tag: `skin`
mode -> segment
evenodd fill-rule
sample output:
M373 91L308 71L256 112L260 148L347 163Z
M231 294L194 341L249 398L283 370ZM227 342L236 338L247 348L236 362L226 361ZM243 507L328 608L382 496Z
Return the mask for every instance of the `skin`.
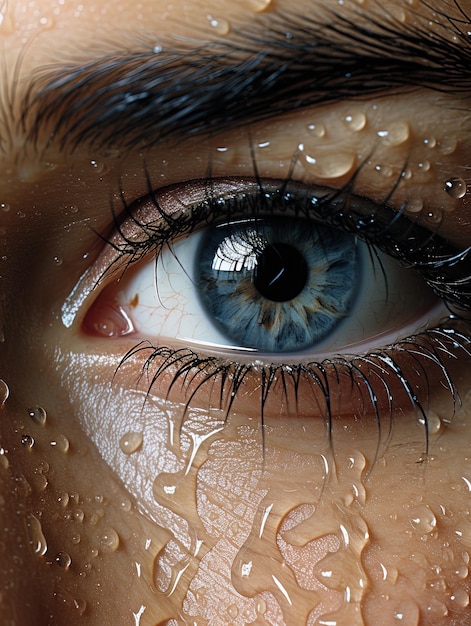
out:
M309 123L327 129L315 168L301 155L290 175L304 184L342 187L366 156L372 154L358 175L354 192L379 202L386 195L407 161L410 169L393 198L394 209L407 200L410 213L433 231L440 212L440 234L462 248L471 242L471 205L467 196L456 200L444 191L446 179L466 176L469 159L469 115L464 97L422 89L405 95L389 94L297 111L247 128L228 131L210 139L186 139L177 145L164 142L149 151L107 155L83 147L65 158L54 142L45 150L24 149L15 109L0 118L0 136L13 136L2 154L1 205L0 354L0 620L2 624L197 624L458 625L470 619L468 563L470 554L471 428L470 362L464 350L457 349L445 362L462 401L454 406L440 370L426 363L431 392L425 403L429 437L399 384L394 387L393 422L382 397L381 433L372 411L365 411L344 382L333 396L334 416L331 438L307 383L300 386L297 411L285 397L279 380L270 393L262 430L258 377L248 376L229 412L215 400L219 390L203 387L184 410L192 389L172 384L171 370L149 390L149 380L140 376L146 353L137 355L116 371L123 356L146 332L112 339L82 330L84 321L108 321L91 306L98 292L117 294L121 288L113 273L100 282L79 279L89 267L100 277L112 254L95 232L114 239L112 208L121 210L120 179L127 203L148 195L145 167L161 191L164 207L191 203L198 191L184 182L206 178L210 159L213 177L224 177L240 191L254 179L253 147L270 140L268 150L254 149L258 173L268 179L287 177L299 143L310 148ZM9 86L18 67L20 92L34 69L85 50L93 59L95 42L126 42L144 28L163 40L177 36L199 41L229 38L249 20L258 19L262 6L252 2L143 0L138 11L130 0L111 3L99 0L65 3L20 0L4 5L1 29L3 82ZM389 19L376 2L296 0L296 9L326 19L326 7ZM391 1L389 11L412 24L439 19L423 3ZM281 14L293 3L273 0L263 17ZM365 126L354 131L341 121L348 116L365 115ZM64 303L73 312L71 325L64 324ZM458 15L457 6L447 2L448 15ZM424 374L417 379L420 394L425 387ZM434 136L433 149L423 140Z

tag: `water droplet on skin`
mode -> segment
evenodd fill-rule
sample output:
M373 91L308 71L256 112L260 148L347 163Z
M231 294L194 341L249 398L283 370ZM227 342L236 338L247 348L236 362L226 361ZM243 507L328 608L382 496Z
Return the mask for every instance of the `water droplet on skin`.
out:
M57 499L58 503L60 503L63 508L65 508L68 506L69 500L69 494L65 492L61 494L60 494Z
M457 140L452 137L446 137L439 141L437 145L440 154L445 155L450 155L456 150L457 146Z
M62 258L58 257L59 256L54 256L54 262L57 266L61 266L63 262Z
M393 614L394 618L399 626L417 626L419 623L420 613L419 608L417 604L411 600L412 601L406 601L402 603L395 609Z
M467 191L467 183L461 178L457 177L448 179L445 183L445 190L452 198L457 199L461 199L466 195Z
M78 509L73 512L73 519L78 522L81 523L83 522L84 518L84 514L83 510L79 509Z
M143 434L136 432L129 432L122 436L119 443L120 448L123 453L127 455L133 454L141 448L143 441Z
M442 220L442 212L438 210L434 211L429 211L426 215L428 221L434 224L439 224Z
M119 546L120 541L117 532L112 528L108 528L110 529L105 530L100 537L100 545L104 551L109 552L115 552Z
M9 465L9 463L8 459L6 455L6 450L2 447L0 447L0 466L4 469L8 469Z
M207 17L211 27L220 35L227 35L230 31L230 25L228 21L224 19L215 18L209 14Z
M419 213L423 208L423 201L421 198L417 197L412 197L407 200L406 208L407 212L414 213Z
M1 204L0 202L0 210L4 212L8 212L10 209L10 205L7 203L2 202Z
M346 175L354 168L356 158L354 154L340 153L334 155L330 153L317 155L315 148L310 148L301 143L298 147L300 154L301 160L307 171L321 178L330 179L338 178Z
M47 415L45 409L41 407L37 406L38 407L28 408L28 414L31 420L35 423L43 427L46 421Z
M55 561L59 567L63 568L64 570L68 570L72 562L72 560L69 554L65 552L61 551L60 550L55 557Z
M27 448L32 449L34 445L35 441L33 437L32 436L28 434L24 434L21 439L21 444Z
M58 450L64 454L68 453L69 447L69 440L64 435L60 434L58 434L55 438L54 440L51 440L50 445Z
M434 435L438 433L441 429L442 425L442 421L440 417L434 411L429 411L427 414L427 428L429 435ZM424 423L424 421L421 422Z
M262 12L268 9L271 4L272 4L272 0L249 0L249 3L252 9L256 12Z
M365 114L361 112L357 113L353 113L344 117L344 121L349 129L355 132L365 129L367 119Z
M435 515L428 505L419 505L409 510L409 520L410 524L415 531L420 534L429 534L435 530L437 522Z
M131 510L132 506L132 504L130 500L128 499L124 499L126 500L121 501L120 506L123 511L128 512Z
M233 604L234 605L230 605L227 609L227 613L229 617L233 620L237 618L239 613L237 606Z
M461 588L457 590L452 594L450 599L461 608L466 608L469 604L469 596L465 589Z
M6 382L2 379L0 379L0 408L4 405L8 398L10 393L9 388Z
M78 533L73 533L71 537L71 542L75 545L79 544L81 540L81 535Z
M41 524L39 519L35 515L29 514L26 523L27 534L28 536L28 541L32 548L34 553L39 556L44 556L47 550L47 543L45 537L43 533Z
M256 600L255 609L258 615L263 615L265 614L267 610L267 606L266 602L263 597L258 597Z
M377 132L378 137L380 137L386 145L393 147L400 145L409 139L410 135L410 128L408 124L404 122L399 122L391 124L387 129L381 130Z
M311 137L312 136L318 138L322 138L326 135L326 131L325 126L321 123L317 124L309 124L307 127L308 130Z

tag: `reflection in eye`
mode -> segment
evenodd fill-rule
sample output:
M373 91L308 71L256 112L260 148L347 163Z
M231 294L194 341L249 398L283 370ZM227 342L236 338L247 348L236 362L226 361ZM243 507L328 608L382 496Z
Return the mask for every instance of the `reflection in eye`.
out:
M161 250L156 265L152 260L120 283L114 294L105 293L104 298L118 303L122 314L127 314L134 330L141 336L164 338L171 343L174 339L203 348L207 345L243 350L247 348L263 352L298 352L315 347L315 353L365 349L365 340L390 341L425 326L433 314L435 321L445 312L436 310L437 300L423 282L412 271L403 269L383 255L378 259L366 245L350 234L305 219L273 218L254 221L242 221L208 228ZM114 326L109 320L107 328Z

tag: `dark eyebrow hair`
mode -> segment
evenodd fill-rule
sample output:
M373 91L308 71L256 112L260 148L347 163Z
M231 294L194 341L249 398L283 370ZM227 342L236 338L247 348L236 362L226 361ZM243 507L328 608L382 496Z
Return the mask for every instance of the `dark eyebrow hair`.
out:
M74 63L46 68L33 79L23 99L22 129L28 141L38 142L46 133L46 142L58 141L61 148L75 149L79 144L88 143L94 146L148 147L168 136L179 138L204 131L209 133L272 117L308 106L419 87L468 95L471 90L471 48L469 39L456 23L445 17L432 28L427 28L428 23L403 24L392 19L387 24L369 17L357 23L333 13L329 24L304 17L285 16L259 23L235 33L228 43L215 42L191 48L187 45L160 50L151 47L129 53L115 52L81 64Z

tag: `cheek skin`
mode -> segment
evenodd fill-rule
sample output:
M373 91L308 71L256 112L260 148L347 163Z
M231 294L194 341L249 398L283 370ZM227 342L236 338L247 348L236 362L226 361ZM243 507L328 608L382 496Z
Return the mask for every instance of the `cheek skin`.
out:
M461 624L468 611L468 563L471 546L471 527L468 512L471 471L469 455L469 400L447 428L430 428L429 456L424 462L425 430L411 414L396 420L387 443L378 454L378 432L370 425L342 418L334 421L331 446L322 419L267 419L263 441L259 418L233 412L226 421L223 412L188 409L185 415L181 405L150 396L119 380L111 390L108 383L115 364L82 356L55 355L63 370L62 387L69 390L71 408L110 468L124 484L145 516L137 518L121 513L121 523L144 523L151 547L140 551L140 572L150 585L147 598L138 584L132 588L146 609L140 624L153 624L152 619L181 615L198 623L241 624L254 622L284 624L397 624L400 614L405 624ZM114 554L125 561L133 554L125 538Z

